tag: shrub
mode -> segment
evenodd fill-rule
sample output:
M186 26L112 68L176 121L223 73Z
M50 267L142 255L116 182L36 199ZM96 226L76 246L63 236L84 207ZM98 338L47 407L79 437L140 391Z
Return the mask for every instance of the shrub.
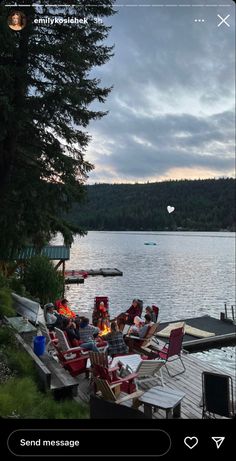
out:
M7 288L8 286L8 281L6 277L5 277L1 271L0 272L0 291L3 288Z
M39 299L42 305L48 302L56 299L62 296L64 282L63 277L60 273L56 271L51 261L47 257L43 256L35 256L29 260L24 273L23 280L26 290L30 292L32 296Z
M21 296L26 296L26 291L25 287L22 283L21 279L15 277L11 277L9 280L9 285L10 289L16 293Z
M11 292L8 288L3 288L1 289L0 290L0 315L4 315L9 317L15 315L15 311L12 305L12 301Z

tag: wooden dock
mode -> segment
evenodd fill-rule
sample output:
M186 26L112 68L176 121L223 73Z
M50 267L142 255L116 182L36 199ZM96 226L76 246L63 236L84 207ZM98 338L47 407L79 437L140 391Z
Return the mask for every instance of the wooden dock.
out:
M172 323L180 322L184 322L188 325L195 328L205 331L209 332L214 333L214 336L209 337L205 338L198 338L189 334L184 334L183 345L184 349L190 352L196 352L206 350L217 347L229 346L236 345L236 326L233 321L225 320L220 320L207 315L199 317L177 320L170 322L160 323L160 332L168 325ZM165 340L157 334L157 339ZM167 337L166 341L169 339Z
M37 357L30 346L31 342L31 337L29 333L24 335L24 340L18 335L16 335L19 342L31 356L35 362L38 373L39 379L45 389L49 389L54 392L55 398L63 396L69 396L77 401L88 403L90 398L90 381L83 373L75 378L50 356L46 354L41 357ZM169 376L164 365L162 370L164 385L170 389L184 392L185 396L182 401L181 410L181 419L202 419L202 409L201 405L202 395L202 372L206 371L226 374L222 369L197 358L188 353L183 353L182 357L186 370L183 374L178 375L174 377ZM144 392L150 388L161 384L159 378L151 378L148 382L143 383L139 386ZM183 369L178 359L167 365L172 375ZM153 417L159 419L165 418L165 411L159 410ZM233 381L235 386L235 377L232 376ZM142 405L139 410L144 410Z
M184 373L174 377L169 376L165 367L162 367L164 385L174 390L178 390L186 394L182 402L181 418L186 419L201 419L202 415L201 398L202 400L202 384L201 377L203 371L210 371L222 374L222 370L214 366L214 364L210 364L188 354L183 354L182 357L186 370ZM36 357L37 366L40 371L40 378L47 382L48 388L54 392L55 396L64 394L69 395L77 401L81 401L85 403L89 403L90 392L89 385L90 383L83 373L74 379L65 369L51 357L46 354L40 358ZM143 391L148 390L151 386L160 385L160 378L151 378L148 382L141 385ZM169 369L173 374L181 370L180 360L176 360L172 363L168 364ZM163 419L165 415L161 409L159 412L154 414L155 418ZM31 349L30 353L31 357L33 352ZM28 346L28 353L31 348ZM232 376L234 383L235 386L235 380Z
M219 369L210 364L188 354L183 354L182 358L187 371L175 377L170 377L164 366L162 369L164 383L168 388L181 391L185 393L185 397L182 401L181 410L181 419L202 419L202 409L201 405L202 395L202 372L207 371L211 372L222 373L222 370ZM172 364L168 364L169 370L173 373L180 371L179 360L175 360ZM163 418L165 413L161 411L155 414L156 418ZM145 390L145 384L141 387Z
M224 373L222 370L210 364L188 354L183 354L182 358L186 368L186 372L175 377L170 377L167 372L165 367L162 367L162 370L164 385L171 389L180 391L186 394L182 401L181 410L181 419L202 419L202 408L201 404L202 396L202 372L205 371L220 373ZM75 400L89 403L89 398L88 381L82 374L79 378L78 394ZM149 382L141 385L141 389L144 391L153 386L160 385L160 379L156 378L152 378ZM181 370L178 359L172 363L167 365L173 374ZM158 413L154 413L154 418L159 419L165 418L165 412L159 409ZM143 410L142 406L138 409Z

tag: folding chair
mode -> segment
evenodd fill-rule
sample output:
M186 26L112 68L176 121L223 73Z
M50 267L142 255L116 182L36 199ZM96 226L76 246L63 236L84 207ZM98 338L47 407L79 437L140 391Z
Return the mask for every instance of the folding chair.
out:
M235 409L233 391L233 382L231 377L227 375L210 372L202 372L202 405L203 403L202 417L203 419L210 418L216 418L216 415L223 417L229 418L233 418L235 415Z
M173 329L170 334L169 341L165 344L161 350L158 349L154 346L149 346L150 350L152 354L152 358L156 357L165 360L165 365L169 376L174 377L181 374L185 372L186 370L185 366L181 357L182 349L182 345L184 333L184 326L180 328ZM174 374L171 374L166 364L174 361L179 359L182 365L183 370ZM147 348L146 351L147 353Z

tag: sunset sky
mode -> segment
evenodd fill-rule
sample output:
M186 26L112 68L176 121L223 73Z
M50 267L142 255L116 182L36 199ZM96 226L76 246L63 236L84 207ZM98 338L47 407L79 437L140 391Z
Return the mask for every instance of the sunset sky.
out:
M101 120L91 123L88 130L93 138L89 146L86 156L97 168L90 174L89 183L100 182L140 182L187 178L192 179L228 176L234 176L234 52L235 29L234 24L234 4L230 0L221 2L230 6L221 7L197 7L197 0L189 2L181 1L182 5L190 3L194 6L168 7L164 4L176 2L148 1L140 4L161 4L165 6L117 7L118 12L114 17L106 19L106 23L113 26L107 43L115 45L114 56L106 65L93 71L92 75L102 79L102 83L109 86L113 85L113 89L102 109L109 110L109 114ZM219 24L221 20L218 15L224 18L229 14L227 24ZM204 22L196 22L195 19L204 19ZM218 3L211 0L207 5ZM129 4L139 3L129 0Z

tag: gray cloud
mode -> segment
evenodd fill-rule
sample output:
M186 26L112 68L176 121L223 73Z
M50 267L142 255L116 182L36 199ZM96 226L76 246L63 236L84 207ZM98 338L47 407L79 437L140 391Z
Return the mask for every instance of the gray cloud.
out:
M231 20L231 28L217 26L217 13L223 14L226 10L211 8L137 8L120 8L119 13L109 20L112 25L112 30L108 41L115 44L115 55L103 68L95 69L93 74L102 79L103 84L115 86L104 107L110 111L105 118L92 124L90 128L93 138L86 157L95 164L96 170L90 175L91 181L138 180L153 178L160 179L176 169L196 169L196 174L199 178L199 169L217 175L230 175L234 168L234 114L233 110L234 92L234 26ZM205 24L198 24L193 21L198 16L205 16Z

